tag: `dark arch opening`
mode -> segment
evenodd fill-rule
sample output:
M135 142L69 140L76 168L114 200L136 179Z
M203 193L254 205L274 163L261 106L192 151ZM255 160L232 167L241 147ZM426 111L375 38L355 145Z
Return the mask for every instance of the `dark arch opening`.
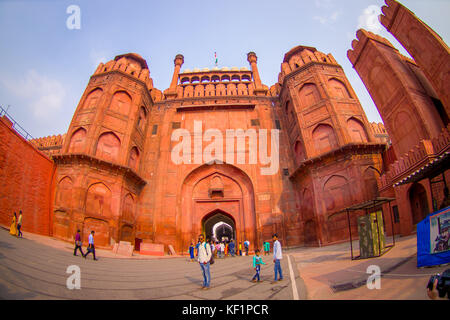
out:
M226 240L224 241L236 240L236 227L235 222L232 216L221 210L216 210L206 215L202 220L202 229L205 237L215 241L219 241Z

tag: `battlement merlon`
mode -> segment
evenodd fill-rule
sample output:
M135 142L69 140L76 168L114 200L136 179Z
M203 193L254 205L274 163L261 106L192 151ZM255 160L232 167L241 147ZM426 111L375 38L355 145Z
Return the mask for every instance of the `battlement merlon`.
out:
M101 62L98 66L96 70L93 75L94 76L108 72L114 71L118 71L128 75L137 79L143 82L150 92L154 88L153 83L146 60L142 58L139 54L135 53L129 53L125 54L122 54L115 57L114 60L111 60L105 63Z
M352 48L347 51L347 56L351 63L354 68L357 63L359 58L366 45L367 41L372 40L389 47L396 51L398 51L388 40L382 37L364 29L359 29L356 33L356 39L351 42Z

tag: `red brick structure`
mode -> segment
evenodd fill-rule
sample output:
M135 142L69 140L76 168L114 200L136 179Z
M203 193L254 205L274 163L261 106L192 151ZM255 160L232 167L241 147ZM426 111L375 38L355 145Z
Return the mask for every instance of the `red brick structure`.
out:
M270 88L260 82L256 54L252 52L246 56L251 68L226 68L180 70L185 58L181 55L175 56L173 77L170 87L162 93L153 86L145 60L137 54L125 54L99 66L91 78L76 110L68 131L64 137L37 139L41 149L51 155L57 166L56 186L52 229L55 237L71 241L76 229L82 230L85 238L91 229L96 231L97 245L110 248L117 241L146 242L172 244L178 252L184 251L200 232L211 233L211 228L218 223L224 223L237 241L249 240L252 245L260 245L276 231L287 246L326 244L344 240L349 236L342 215L332 215L345 206L377 196L376 179L381 169L381 155L387 139L383 128L369 123L342 69L330 54L326 55L313 48L299 46L287 53L282 64L279 82ZM224 153L223 163L207 164L207 158L179 164L172 161L171 154L178 141L172 139L173 132L180 128L190 132L194 145L190 151L195 151L196 125L204 132L215 130L225 137L228 129L241 129L251 136L251 131L280 129L279 168L274 175L263 175L261 169L269 166L252 162L248 147L240 150L236 141L231 143L236 153ZM203 141L200 150L207 148L208 143ZM377 128L379 137L375 137L372 127ZM245 158L244 162L238 160L240 152ZM54 152L59 144L60 152Z
M369 123L358 99L340 66L331 54L325 54L312 47L298 46L285 53L277 83L269 87L260 82L256 53L247 53L250 68L224 68L181 70L185 58L179 54L175 56L173 77L168 89L161 91L154 87L146 61L136 53L123 54L97 68L80 100L67 133L61 136L34 139L32 144L53 159L29 160L39 166L33 174L40 172L51 182L53 163L57 166L53 188L50 182L42 185L43 199L30 198L29 203L52 202L36 222L44 233L71 242L77 229L81 229L85 242L90 230L96 230L96 245L110 249L121 240L144 247L173 246L177 252L186 252L189 245L201 232L211 235L225 235L239 241L250 240L252 250L277 232L284 246L324 245L348 240L348 220L342 209L381 196L397 197L393 208L397 233L410 234L416 221L433 207L433 200L442 201L442 181L435 177L411 185L399 183L434 159L441 159L449 149L447 73L438 73L448 67L448 49L435 33L395 1L389 1L382 22L407 48L417 61L404 57L385 39L364 30L359 30L348 56L374 100L385 124ZM10 178L1 186L4 197L21 187ZM2 223L7 224L12 204L1 208ZM416 40L421 33L426 37L429 47L424 51ZM264 156L272 155L279 148L279 162L264 161ZM390 207L386 207L385 226L391 235ZM234 135L227 135L241 131L247 135L242 145ZM351 220L352 235L357 233L355 214ZM14 152L11 144L2 149L2 155ZM278 164L273 174L265 174L274 164ZM28 144L28 153L40 154ZM268 139L268 149L261 148L264 139ZM6 164L17 170L14 160ZM279 133L279 143L270 138ZM216 145L221 137L225 145ZM255 157L253 146L260 152Z
M444 188L447 184L449 174L447 156L450 144L449 123L449 83L450 57L448 47L437 34L405 7L393 0L386 0L387 6L383 6L380 21L410 53L414 60L401 55L388 40L365 30L357 30L357 40L352 41L352 50L348 50L348 57L366 86L376 105L393 145L383 155L384 164L383 173L378 183L381 196L396 197L396 201L392 203L395 215L396 231L405 236L415 230L415 225L429 213L437 209L444 198ZM385 224L390 230L390 223Z
M43 235L51 235L53 195L55 186L54 183L56 167L53 162L15 131L12 126L12 122L4 115L0 120L0 224L9 228L14 212L18 214L21 209L23 213L23 226L22 230Z

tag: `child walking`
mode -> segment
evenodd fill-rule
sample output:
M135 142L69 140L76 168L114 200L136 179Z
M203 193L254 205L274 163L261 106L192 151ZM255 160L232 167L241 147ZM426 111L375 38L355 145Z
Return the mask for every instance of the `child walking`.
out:
M253 258L253 267L257 273L253 276L252 281L255 282L257 281L260 282L260 272L261 264L266 264L262 261L262 257L260 257L260 250L258 249L255 250L255 255Z

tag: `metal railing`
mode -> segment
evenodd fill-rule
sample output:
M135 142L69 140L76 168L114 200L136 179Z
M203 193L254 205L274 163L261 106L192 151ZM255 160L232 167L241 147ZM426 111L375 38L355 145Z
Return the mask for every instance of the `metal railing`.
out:
M7 119L12 122L12 128L18 133L25 139L29 141L35 139L22 127L10 116L2 106L0 106L0 117L6 116Z

